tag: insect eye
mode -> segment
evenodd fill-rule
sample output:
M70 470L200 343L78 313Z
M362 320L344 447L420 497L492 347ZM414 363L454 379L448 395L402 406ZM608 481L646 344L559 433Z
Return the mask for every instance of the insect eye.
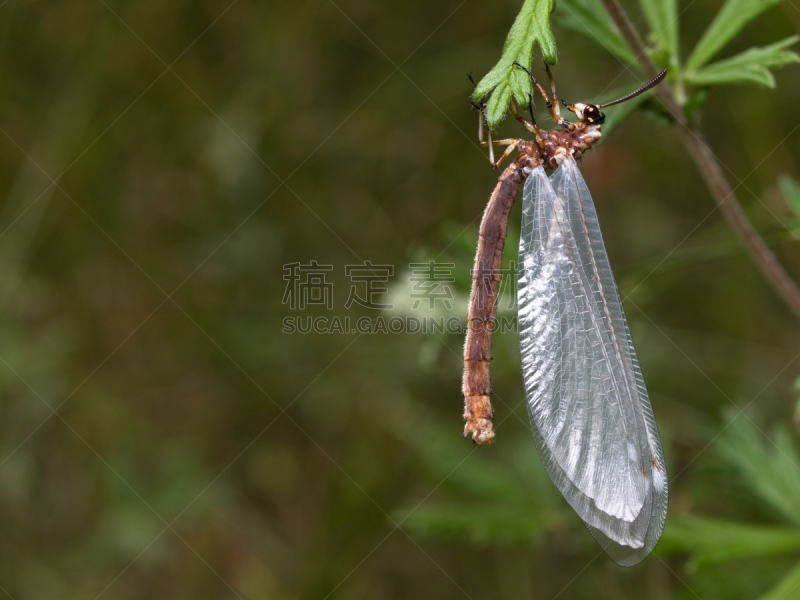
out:
M601 112L597 106L593 105L587 105L584 110L584 119L588 122L594 124L603 124L605 117L604 113Z

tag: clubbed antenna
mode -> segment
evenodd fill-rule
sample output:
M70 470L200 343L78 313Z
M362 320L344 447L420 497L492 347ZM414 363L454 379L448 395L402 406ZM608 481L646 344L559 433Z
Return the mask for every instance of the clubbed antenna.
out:
M639 95L659 84L666 76L667 70L666 68L661 72L655 78L635 91L625 96L614 101L599 105L598 108L602 108L621 103Z

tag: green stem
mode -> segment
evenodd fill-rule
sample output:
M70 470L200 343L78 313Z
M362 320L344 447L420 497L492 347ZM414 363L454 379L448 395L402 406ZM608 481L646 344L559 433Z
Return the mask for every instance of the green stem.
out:
M662 85L657 87L660 97L678 124L679 135L704 179L711 194L723 212L727 221L764 276L796 316L800 319L800 289L779 262L752 225L722 171L720 164L706 142L701 132L695 125L687 123L681 104L669 85ZM628 44L638 57L638 61L647 75L653 77L658 73L658 69L650 57L642 40L618 0L602 0L603 4Z

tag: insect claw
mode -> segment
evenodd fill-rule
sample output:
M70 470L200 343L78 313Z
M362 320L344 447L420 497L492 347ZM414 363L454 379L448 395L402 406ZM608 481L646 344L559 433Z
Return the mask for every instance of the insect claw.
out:
M472 76L472 71L470 71L467 75L467 76L474 87L477 87L477 83L474 80Z
M513 65L518 67L525 71L529 76L531 80L534 85L537 83L535 78L532 74L530 70L519 63L515 61Z

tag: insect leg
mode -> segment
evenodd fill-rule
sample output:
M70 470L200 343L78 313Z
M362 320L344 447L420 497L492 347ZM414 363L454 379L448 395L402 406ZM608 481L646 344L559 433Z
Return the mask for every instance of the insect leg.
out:
M548 65L545 61L545 68L551 88L553 106L550 112L551 116L555 122L569 131L574 130L574 125L570 122L561 116L560 111L554 78L553 77Z
M512 98L510 105L514 118L524 126L528 131L532 132L536 132L538 129L534 120L530 123L518 114L515 102L514 102Z
M519 140L513 139L508 139L495 142L496 145L500 145L509 144L503 154L499 157L497 161L492 162L493 168L498 168L503 161L516 149Z
M516 120L518 120L529 131L535 133L537 144L541 147L543 144L543 140L540 130L533 114L532 108L533 106L532 98L529 94L529 106L531 122L527 121L518 114L515 104L512 99L511 106L512 112Z
M480 106L473 101L469 100L472 107L478 110L480 114L479 117L479 142L484 145L483 135L484 127L485 114L485 110L483 105ZM473 79L471 72L467 74L467 75L474 88L477 87L477 83ZM490 134L491 137L491 131Z
M552 105L546 93L538 82L532 74L530 70L519 63L514 61L513 65L518 67L525 71L528 74L532 84L532 86L536 87L546 103L549 109Z
M493 131L488 127L488 142L485 142L483 138L485 117L485 110L483 106L479 106L471 101L472 106L479 111L479 141L480 145L489 148L489 158L493 168L498 168L501 163L506 159L517 146L519 140L509 139L493 141L491 136ZM517 115L516 109L512 100L511 104L513 113L517 119L522 121L530 131L537 131L537 141L541 138L535 123L531 126ZM507 148L497 161L495 161L494 154L494 146L507 145ZM468 77L475 87L477 86L470 73Z
M511 153L517 146L520 141L519 139L515 139L491 140L491 130L489 130L489 142L484 141L480 142L482 146L489 148L490 156L489 158L493 168L497 168ZM493 150L494 146L505 146L507 147L503 154L495 162Z
M546 61L544 64L545 68L548 78L552 95L554 110L556 114L559 118L561 117L558 102L558 100L555 83L554 79Z
M474 101L470 101L470 104L479 111L479 142L481 146L489 146L490 162L494 165L494 157L493 146L499 144L491 140L491 128L488 128L488 142L484 142L484 133L485 111L484 107L477 105ZM467 75L474 86L476 85L470 73Z
M483 144L484 120L484 116L485 114L483 109L472 102L470 103L479 110L479 143Z
M484 130L485 112L481 107L477 107L479 111L479 141L480 145L489 148L489 160L494 166L494 156L493 147L496 145L500 145L501 142L493 142L491 136L492 132L491 128L488 128L488 142L484 141Z
M529 69L515 62L514 65L524 70L529 75L532 85L538 90L545 102L552 120L560 125L564 122L569 123L569 122L562 118L558 109L557 103L554 105L542 87L537 81ZM555 92L555 89L551 77L551 87ZM548 75L550 74L548 69Z

